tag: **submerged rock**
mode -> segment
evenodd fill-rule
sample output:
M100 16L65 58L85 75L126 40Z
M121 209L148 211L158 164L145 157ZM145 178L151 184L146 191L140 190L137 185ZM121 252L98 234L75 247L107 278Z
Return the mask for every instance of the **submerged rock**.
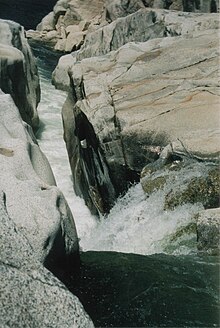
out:
M220 208L215 208L217 209L211 209L205 210L199 213L197 217L197 241L198 241L197 245L198 249L200 252L204 252L213 255L217 255L219 254L220 246Z
M194 177L192 176L188 182L185 180L184 186L179 187L183 190L172 190L166 195L164 208L165 210L169 209L173 209L176 207L185 203L202 203L205 208L214 208L219 206L220 185L220 181L219 168L211 168L206 176Z
M34 58L25 36L24 28L17 23L0 19L0 62L1 66L0 71L1 75L0 80L0 87L4 93L10 93L21 114L22 119L36 129L38 128L39 120L37 112L37 106L40 100L40 89L37 68Z

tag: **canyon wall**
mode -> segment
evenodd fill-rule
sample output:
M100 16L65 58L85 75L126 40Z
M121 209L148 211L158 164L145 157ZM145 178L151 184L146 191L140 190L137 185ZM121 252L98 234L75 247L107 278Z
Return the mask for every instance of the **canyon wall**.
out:
M84 311L78 299L69 293L63 284L56 279L45 267L58 276L72 273L79 268L79 252L78 239L72 214L61 191L57 188L53 174L45 155L41 152L29 122L36 129L38 120L36 109L39 93L39 86L36 66L20 25L10 21L0 21L0 32L1 36L0 53L1 66L0 71L0 193L0 215L1 233L0 244L2 282L0 288L1 312L0 327L45 327L52 323L54 327L93 327L91 320Z

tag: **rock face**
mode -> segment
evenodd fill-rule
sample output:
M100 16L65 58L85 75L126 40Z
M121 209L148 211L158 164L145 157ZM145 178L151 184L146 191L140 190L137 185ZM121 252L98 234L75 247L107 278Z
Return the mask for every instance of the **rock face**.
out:
M89 1L87 0L82 2L78 0L59 0L54 7L53 11L43 18L36 31L32 30L28 32L29 37L51 44L57 50L69 52L79 49L82 45L86 36L92 31L100 30L97 35L99 37L102 30L100 27L106 26L110 23L120 18L133 14L146 7L176 10L190 12L216 12L219 10L217 0L211 0L138 0L95 0ZM131 39L136 29L135 25L138 25L139 21L131 18L132 27L127 32L127 37ZM139 32L142 37L142 41L146 41L146 35L149 31L145 31L143 21L138 27ZM102 42L99 44L105 43L105 39L110 37L108 33L106 33L104 39L102 33L101 36ZM124 28L124 34L126 34L126 23L121 23L119 19L119 25L123 24ZM139 29L142 25L142 31Z
M125 190L128 183L138 178L140 172L145 165L158 159L175 156L190 157L195 159L217 161L219 154L219 98L216 68L218 64L219 52L217 39L218 29L218 14L189 14L159 10L140 9L137 13L121 18L106 26L88 34L85 44L72 60L68 57L68 66L67 70L57 68L54 74L54 84L61 82L63 89L68 89L67 80L72 89L63 110L65 137L77 193L88 199L93 197L91 192L85 197L85 179L92 188L94 194L100 194L98 186L105 185L105 203L112 203L114 196ZM142 20L147 31L147 21L150 28L145 38L152 40L139 43L125 43L131 40L128 31L129 26L135 26L132 40L142 37ZM95 183L91 183L90 175L97 178ZM113 46L119 50L109 52ZM81 59L89 56L93 57Z
M36 129L38 125L38 118L36 110L36 106L39 100L39 85L37 71L30 49L24 36L24 32L20 25L10 21L0 21L0 27L1 42L0 47L1 74L0 79L0 126L0 227L1 232L0 241L0 267L1 275L0 294L1 310L0 327L7 327L61 327L93 327L93 324L80 303L48 269L61 278L64 274L70 274L79 268L79 249L77 235L72 215L64 197L57 187L52 171L45 155L41 152L29 123Z
M199 215L197 219L197 228L198 250L213 255L219 254L220 242L220 210L218 207L217 209L213 209L205 210L199 213Z
M216 208L219 206L220 184L219 168L217 164L198 162L194 160L184 158L186 159L175 161L163 161L159 160L146 166L141 173L141 184L147 196L158 190L164 190L164 210L174 210L175 208L184 204L194 204L199 203L206 208Z
M9 95L1 94L0 129L0 155L1 159L0 164L1 173L0 180L0 184L1 190L6 194L6 205L8 214L18 228L24 234L35 254L37 259L44 263L48 268L52 269L63 265L72 268L77 267L78 249L78 241L74 223L70 210L62 194L56 187L52 171L46 158L39 148L30 127L22 122L18 111Z
M40 91L38 74L36 65L29 46L25 37L23 27L16 23L11 21L0 20L0 59L1 67L0 71L1 75L0 82L0 87L4 93L10 93L16 105L19 109L22 119L32 126L36 130L39 122L38 114L36 109L40 99Z
M24 232L13 222L8 213L9 207L7 195L1 191L0 196L0 226L1 230L0 247L1 252L0 267L1 277L0 292L1 314L0 323L1 327L18 327L22 328L29 327L48 327L52 325L54 327L83 327L88 328L94 326L85 312L78 299L67 290L64 285L60 282L36 260L37 255L30 245L29 240ZM2 191L2 186L0 183L0 188Z
M143 42L152 39L168 36L189 36L195 31L214 29L218 28L218 15L207 15L183 13L173 11L155 10L145 8L125 17L119 18L112 22L112 23L98 29L88 34L82 47L77 55L77 59L80 60L89 57L104 55L105 54L120 47L129 42Z

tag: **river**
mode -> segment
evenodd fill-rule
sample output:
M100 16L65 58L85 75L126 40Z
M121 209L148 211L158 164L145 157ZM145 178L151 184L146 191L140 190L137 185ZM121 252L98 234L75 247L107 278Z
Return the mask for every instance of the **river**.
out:
M41 102L38 108L41 124L37 137L40 147L46 155L52 167L58 186L65 195L73 214L80 242L82 267L80 274L75 277L66 279L66 284L80 299L91 316L96 326L113 327L218 327L218 279L218 257L199 257L196 253L196 237L195 232L184 233L180 239L171 238L183 227L187 227L193 214L202 208L198 205L185 205L170 213L163 210L162 205L162 195L161 190L147 198L139 184L132 186L124 197L118 200L108 216L98 219L92 216L82 200L74 194L69 164L63 136L61 109L66 97L66 93L55 89L50 83L52 71L57 63L58 55L45 48L34 45L33 49L38 63L42 91Z

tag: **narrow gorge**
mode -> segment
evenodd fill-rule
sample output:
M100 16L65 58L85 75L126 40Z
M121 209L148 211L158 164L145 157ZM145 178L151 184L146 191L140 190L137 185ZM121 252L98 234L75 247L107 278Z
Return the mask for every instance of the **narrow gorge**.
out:
M42 2L21 1L19 5L13 1L0 0L0 176L1 272L0 295L1 308L0 327L22 327L219 327L219 229L220 215L219 204L220 186L219 163L219 86L218 82L219 56L219 9L216 0L188 1L65 0Z

